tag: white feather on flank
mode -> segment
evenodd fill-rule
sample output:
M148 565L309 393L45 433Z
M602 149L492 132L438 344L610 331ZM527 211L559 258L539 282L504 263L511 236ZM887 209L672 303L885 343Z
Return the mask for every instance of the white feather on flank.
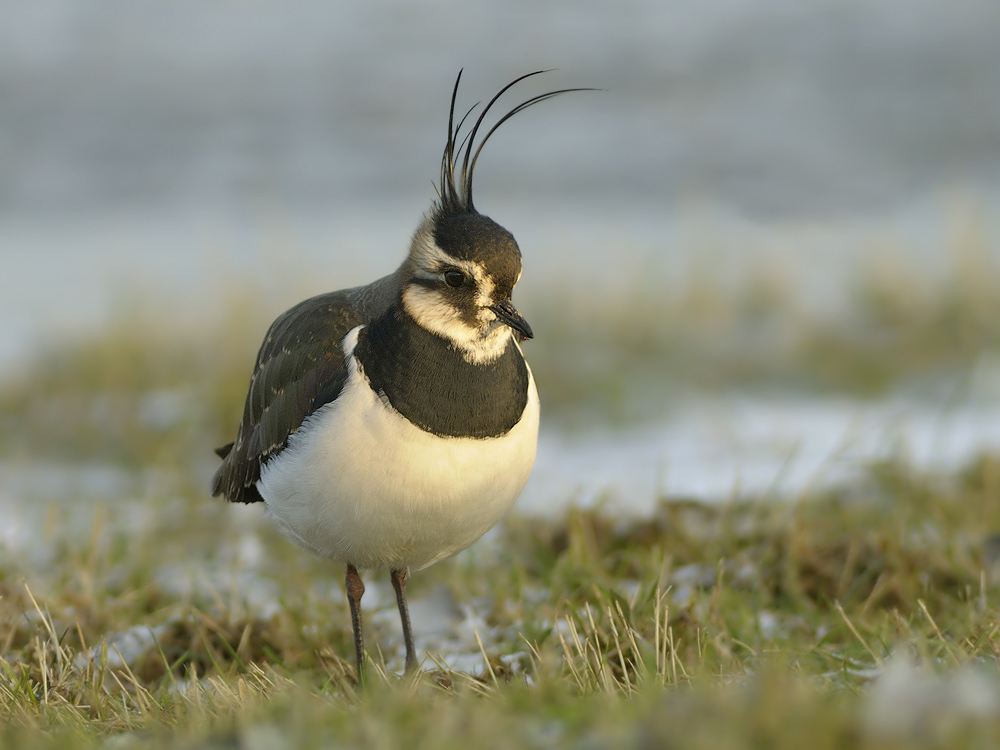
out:
M405 309L421 327L449 340L460 350L467 361L473 364L485 364L495 360L504 353L513 331L488 307L500 300L493 300L494 283L481 264L454 258L443 251L433 240L429 223L426 219L414 236L410 256L414 264L414 276L426 279L439 279L446 268L459 268L475 281L478 326L470 326L459 312L437 290L418 284L410 284L404 289L402 298Z

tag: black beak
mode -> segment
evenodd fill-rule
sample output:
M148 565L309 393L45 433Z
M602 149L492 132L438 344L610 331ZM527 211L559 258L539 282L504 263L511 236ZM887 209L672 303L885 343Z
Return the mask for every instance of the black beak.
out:
M533 333L531 327L515 308L510 300L504 300L504 301L491 305L489 309L493 311L499 319L519 334L521 341L533 338Z

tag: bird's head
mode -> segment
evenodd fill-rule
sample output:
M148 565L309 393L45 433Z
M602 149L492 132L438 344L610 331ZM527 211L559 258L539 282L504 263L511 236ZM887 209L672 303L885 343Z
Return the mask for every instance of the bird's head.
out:
M495 360L505 351L513 335L519 340L531 338L533 334L530 327L511 302L513 289L521 274L521 257L517 243L508 231L488 217L477 213L446 214L437 209L424 219L414 237L407 266L408 272L402 295L404 309L422 327L450 341L469 361L479 364Z
M450 341L472 363L487 363L501 356L513 338L520 342L533 336L532 329L512 304L511 295L522 271L520 250L512 234L488 217L478 212L473 204L472 181L475 165L485 143L500 125L523 109L562 93L583 89L564 89L535 96L513 108L497 121L477 143L476 138L489 110L507 90L526 78L545 72L538 71L517 78L499 91L484 108L468 133L459 142L459 134L473 107L455 124L455 107L461 72L455 82L449 114L448 135L442 159L438 200L416 230L406 264L402 298L404 309L422 327Z

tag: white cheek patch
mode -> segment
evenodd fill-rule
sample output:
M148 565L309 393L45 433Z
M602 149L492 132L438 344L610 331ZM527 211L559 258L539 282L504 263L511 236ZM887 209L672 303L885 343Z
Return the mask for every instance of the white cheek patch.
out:
M438 291L418 284L410 284L403 290L403 306L413 319L426 329L450 339L457 337L464 339L474 337L478 330L464 322L458 311L444 300Z
M409 315L423 328L452 342L470 363L481 364L493 361L503 354L512 336L512 330L504 324L493 325L496 321L496 315L487 309L483 311L488 317L483 326L469 326L455 309L443 299L438 291L416 284L410 284L404 290L402 297L404 307Z
M476 281L477 295L476 301L477 305L480 309L479 318L483 320L483 313L486 312L492 317L487 319L495 319L496 315L485 309L499 301L493 298L494 290L494 284L491 278L486 274L484 269L478 264L474 264L473 277Z

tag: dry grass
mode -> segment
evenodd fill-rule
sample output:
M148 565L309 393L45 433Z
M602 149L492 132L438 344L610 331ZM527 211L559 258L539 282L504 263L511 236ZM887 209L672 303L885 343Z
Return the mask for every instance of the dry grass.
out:
M416 746L540 746L552 742L638 745L655 740L691 747L792 747L822 729L824 747L884 747L884 730L867 717L893 654L911 655L913 680L945 680L941 675L981 672L994 691L1000 690L1000 592L993 581L990 531L1000 529L1000 509L995 502L1000 463L986 459L959 478L923 476L900 464L874 467L864 482L793 504L743 504L719 508L667 502L653 518L624 523L595 512L575 512L559 523L515 518L506 526L499 565L466 559L440 565L415 578L414 596L443 583L462 601L477 602L491 635L482 668L473 674L450 671L430 655L416 678L397 678L398 657L372 652L374 683L363 697L354 691L345 605L318 597L313 583L330 573L311 563L306 576L275 534L264 539L276 552L267 570L281 582L281 607L265 618L244 600L245 592L220 592L208 584L185 595L172 594L158 583L157 569L183 550L183 526L162 530L159 542L138 539L102 544L103 531L65 549L67 566L43 573L6 568L0 601L0 708L5 746L100 746L113 736L117 747L216 747L274 736L289 746L392 746L418 738ZM904 723L889 738L903 746L934 747L1000 739L1000 703L981 716L958 700L938 704L929 729ZM938 724L950 744L937 744ZM371 643L387 640L376 628Z

